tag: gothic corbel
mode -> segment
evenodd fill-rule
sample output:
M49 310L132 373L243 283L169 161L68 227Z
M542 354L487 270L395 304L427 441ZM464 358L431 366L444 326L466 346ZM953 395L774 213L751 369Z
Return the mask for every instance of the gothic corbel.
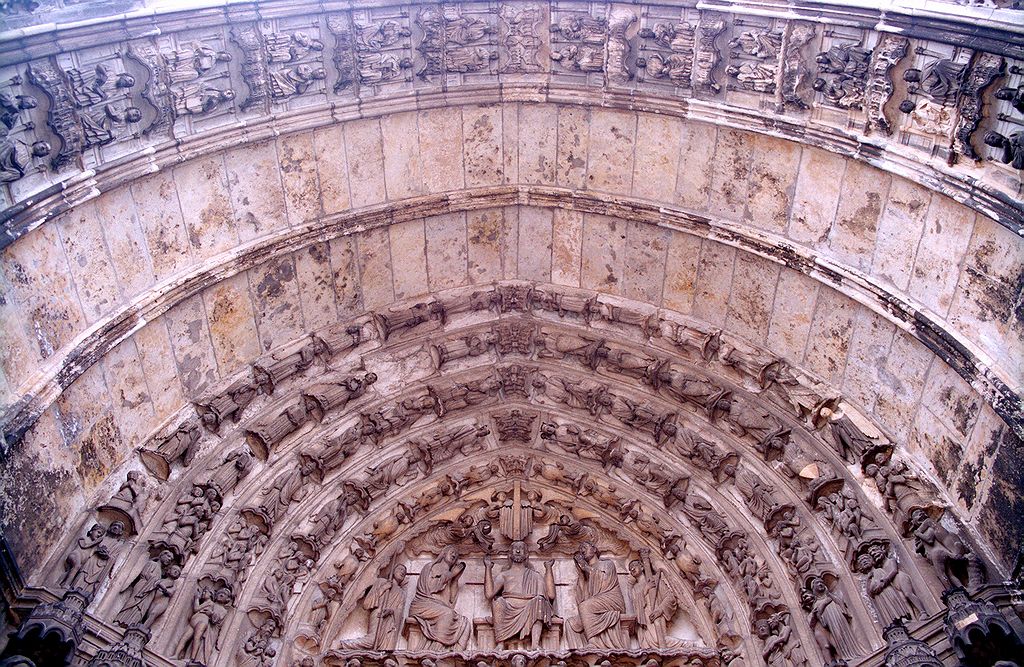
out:
M332 61L337 76L332 91L337 94L351 87L355 81L356 73L353 38L353 34L347 18L343 15L327 15L327 28L334 38L334 44L332 54Z
M128 536L136 535L142 527L141 517L144 512L147 498L144 480L141 474L137 471L128 471L125 480L118 489L107 502L97 507L97 516L108 525L118 520L125 526Z
M788 27L782 63L781 94L783 107L792 107L802 110L807 109L810 105L802 97L810 77L810 69L807 65L803 48L814 38L816 31L814 24L803 22L792 22Z
M887 34L880 38L878 45L874 49L866 91L867 131L878 128L885 135L892 134L892 125L885 113L885 107L894 92L894 84L891 77L891 71L908 53L909 41L904 37Z
M980 160L981 156L975 151L972 139L983 117L983 96L992 83L1004 73L1005 61L1001 56L983 52L976 52L973 57L962 88L957 98L958 119L954 135L956 142L955 149L968 158L974 160Z
M74 165L84 150L83 139L77 118L75 101L60 71L48 62L37 62L27 68L28 80L45 94L49 102L47 124L60 142L60 146L51 159L52 170L58 171L65 167Z
M694 60L693 77L694 87L699 90L717 93L722 89L716 80L715 74L722 60L722 54L716 43L718 38L726 30L726 23L722 15L710 12L702 12L698 24L698 40Z
M199 441L201 437L201 429L197 419L189 419L176 426L175 430L163 435L159 435L150 440L148 444L138 450L141 461L148 471L162 481L166 481L170 475L172 464L180 462L185 467L190 466L197 452Z
M256 24L234 25L230 31L231 39L243 53L243 58L241 66L242 77L248 89L248 95L245 101L240 105L240 110L245 111L253 107L266 113L269 109L270 91L268 60L264 47L264 39Z

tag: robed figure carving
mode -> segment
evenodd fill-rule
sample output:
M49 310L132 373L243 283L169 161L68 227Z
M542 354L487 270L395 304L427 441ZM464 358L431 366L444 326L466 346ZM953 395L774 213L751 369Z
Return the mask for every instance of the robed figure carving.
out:
M430 563L424 566L419 575L414 597L409 610L409 615L416 620L424 636L424 645L410 648L421 650L440 651L460 650L466 646L472 628L469 619L454 610L459 588L459 580L465 569L465 563L459 561L456 547L448 546Z
M578 615L568 619L567 635L573 648L591 647L604 649L627 648L627 643L621 632L620 618L626 611L625 601L619 582L614 561L600 558L597 547L589 542L583 542L573 557L579 574L575 587Z
M655 570L651 563L649 550L643 548L640 552L640 559L631 561L628 566L632 581L631 592L637 627L636 631L639 648L667 648L678 646L679 642L667 636L667 628L678 609L678 600L661 569Z
M390 577L381 576L377 578L367 591L361 602L362 607L369 611L368 631L366 635L358 638L341 642L340 647L344 649L361 649L372 650L395 649L402 624L406 597L405 586L407 571L405 565L396 565Z
M543 628L551 623L555 593L555 585L553 573L553 560L545 561L543 575L529 564L526 543L517 540L511 543L508 564L497 576L493 574L493 564L488 556L484 558L485 573L484 582L485 595L491 602L495 640L499 645L508 640L529 640L528 648L539 648Z

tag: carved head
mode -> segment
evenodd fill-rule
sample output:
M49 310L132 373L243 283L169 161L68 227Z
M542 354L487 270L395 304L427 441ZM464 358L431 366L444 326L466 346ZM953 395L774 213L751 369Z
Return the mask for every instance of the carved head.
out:
M643 575L643 565L639 559L633 559L628 564L628 570L630 574L634 579L638 581Z
M458 560L458 553L455 547L450 545L443 548L438 557L438 562L443 562L450 567L455 565Z
M866 573L872 569L874 565L874 559L870 553L865 552L858 556L856 560L856 567L859 572Z
M907 82L916 83L920 82L922 74L921 69L911 68L904 72L903 76L903 80Z
M173 562L174 558L174 554L169 550L165 549L159 553L157 560L161 565L165 567L169 565Z
M104 536L106 533L106 528L100 524L97 523L92 525L87 532L88 537L94 540Z
M138 108L133 106L134 107L128 107L125 111L125 118L126 122L134 123L139 122L142 118L142 112Z
M181 567L176 564L172 564L167 568L166 573L167 578L175 580L180 576L181 572Z
M227 588L220 588L214 593L213 597L214 601L220 604L226 604L230 603L231 599L231 591Z
M522 563L526 561L528 556L527 546L522 540L517 540L512 542L510 546L509 557L510 562L515 563Z
M599 554L597 547L592 543L588 541L585 541L580 544L577 554L587 561L592 561L598 558Z
M400 564L395 566L392 575L392 580L401 585L404 583L407 575L407 569L405 565Z
M510 659L511 667L525 667L527 661L525 656L521 654L516 654Z
M125 526L123 522L119 521L113 521L107 531L108 534L116 538L120 538L124 534L125 530Z
M52 149L49 143L45 141L37 141L32 143L31 148L32 157L39 158L49 155Z

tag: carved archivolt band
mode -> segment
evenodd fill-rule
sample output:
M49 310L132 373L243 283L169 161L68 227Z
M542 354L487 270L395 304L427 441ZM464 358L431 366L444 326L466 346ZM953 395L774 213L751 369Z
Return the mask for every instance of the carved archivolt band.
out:
M799 271L831 287L842 286L843 292L917 338L970 383L1007 422L1019 429L1024 421L1024 400L1013 390L1007 370L991 364L991 357L905 294L900 294L857 271L809 249L798 247L778 236L724 220L711 220L682 210L626 197L614 197L544 186L502 186L465 190L457 198L449 194L418 197L407 201L334 216L270 236L216 256L190 272L163 283L120 310L94 324L76 339L74 346L52 355L33 390L20 397L4 416L5 437L16 442L55 398L93 363L146 324L184 300L216 283L253 267L321 241L357 231L440 214L514 205L567 208L588 213L599 213L676 229L744 250Z
M157 505L134 472L54 566L53 586L77 589L95 601L91 613L122 625L141 624L158 630L152 650L209 661L222 654L266 655L279 649L339 661L371 640L340 641L345 619L374 581L385 592L398 564L424 581L424 557L443 568L467 558L472 564L520 539L543 553L563 554L560 583L571 585L572 564L629 568L637 585L663 571L676 592L700 601L692 618L699 636L723 655L760 656L771 665L862 658L882 642L869 629L902 616L917 618L936 610L936 592L950 585L979 586L989 570L928 480L905 464L891 443L826 390L777 358L643 305L581 291L508 283L403 306L317 332L275 352L198 403L196 414L143 446L141 460L156 478L168 480ZM555 605L565 623L548 650L571 648L574 637L599 627L572 615L589 593L582 589ZM412 611L408 650L427 640L467 647L458 613L434 640L428 622ZM621 627L641 649L666 631L636 630L635 600ZM218 633L239 638L237 647L212 649ZM590 542L612 555L571 556ZM490 621L483 617L471 641L485 643ZM612 643L627 650L625 634Z

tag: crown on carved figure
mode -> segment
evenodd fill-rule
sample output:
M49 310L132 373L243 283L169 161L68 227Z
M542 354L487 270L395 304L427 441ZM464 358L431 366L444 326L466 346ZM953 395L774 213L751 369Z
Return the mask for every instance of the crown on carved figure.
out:
M538 415L531 413L524 413L516 408L507 413L493 415L498 431L498 439L503 442L512 440L525 443L529 441L532 430L532 425Z
M529 462L529 458L516 456L504 456L499 458L501 465L507 476L513 477L525 477Z

